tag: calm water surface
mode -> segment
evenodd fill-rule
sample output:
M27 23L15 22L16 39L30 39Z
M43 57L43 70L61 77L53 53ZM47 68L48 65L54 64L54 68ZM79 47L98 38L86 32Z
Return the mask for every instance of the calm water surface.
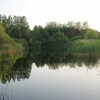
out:
M0 78L1 81L0 86L0 100L100 100L100 61L96 59L92 60L88 58L86 61L86 59L82 60L75 59L70 61L67 58L62 64L62 62L63 59L56 57L54 60L51 56L48 61L44 56L40 56L33 58L27 57L25 58L17 57L16 59L18 60L13 60L13 62L10 62L12 57L10 57L10 58L6 56L7 60L5 60L3 59L1 64ZM50 59L51 58L53 59L53 61ZM33 62L32 58L33 59L35 60ZM67 62L66 65L64 62Z
M100 100L100 75L99 77L100 72L100 68L95 68L95 67L91 69L87 69L85 66L83 67L70 68L69 66L63 66L63 67L56 70L49 69L47 65L44 66L46 67L41 68L37 68L33 62L32 67L31 73L29 79L22 80L13 82L14 81L10 81L10 83L5 84L1 84L0 86L1 90L0 88L1 91L3 87L3 91L5 94L5 89L10 100L12 97L12 100ZM5 96L5 100L7 100L7 96Z

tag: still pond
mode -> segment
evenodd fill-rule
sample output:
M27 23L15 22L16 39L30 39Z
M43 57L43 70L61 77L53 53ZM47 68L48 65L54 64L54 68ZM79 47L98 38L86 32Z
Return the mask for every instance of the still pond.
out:
M0 100L100 100L100 59L92 56L88 57L78 57L68 56L62 53L51 53L41 52L43 53L38 53L33 56L30 54L24 55L24 56L20 54L1 54L0 57Z

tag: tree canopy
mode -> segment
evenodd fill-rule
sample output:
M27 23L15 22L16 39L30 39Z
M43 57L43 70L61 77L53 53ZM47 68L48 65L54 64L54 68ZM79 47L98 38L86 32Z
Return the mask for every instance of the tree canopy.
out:
M28 40L29 39L29 35L30 29L27 21L25 16L13 16L13 18L10 14L8 17L4 15L0 15L0 23L3 25L5 32L13 38L20 39L24 39Z

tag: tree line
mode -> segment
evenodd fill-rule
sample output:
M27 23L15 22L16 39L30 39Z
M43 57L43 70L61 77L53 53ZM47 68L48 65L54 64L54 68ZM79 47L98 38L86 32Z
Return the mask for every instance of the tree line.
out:
M44 50L45 49L55 48L67 47L68 42L72 40L80 39L84 38L85 39L95 39L100 37L100 33L97 31L90 28L88 23L86 22L80 23L82 22L75 22L71 21L66 24L62 24L54 22L51 22L47 23L45 27L40 26L33 26L35 27L31 30L29 26L28 22L25 16L13 16L9 15L9 16L4 15L0 15L0 23L2 27L6 34L7 34L13 39L18 42L20 41L23 45L24 44L26 43L29 47L37 49L37 48L40 49Z

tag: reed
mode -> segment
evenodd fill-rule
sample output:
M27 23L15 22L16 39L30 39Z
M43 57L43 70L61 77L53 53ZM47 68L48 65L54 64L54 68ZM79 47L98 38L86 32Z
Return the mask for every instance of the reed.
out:
M100 39L81 39L73 41L72 41L69 46L68 50L69 54L73 55L82 56L82 55L87 56L91 55L100 56Z

